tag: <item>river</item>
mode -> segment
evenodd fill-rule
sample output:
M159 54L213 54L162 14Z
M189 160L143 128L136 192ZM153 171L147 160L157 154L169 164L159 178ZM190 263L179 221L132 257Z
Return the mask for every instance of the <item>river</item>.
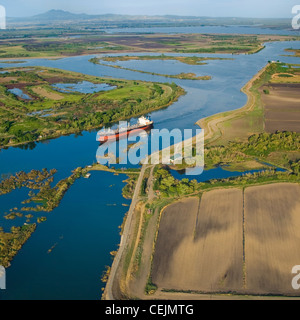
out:
M37 229L15 258L7 271L7 290L0 290L0 299L84 299L95 300L100 299L103 285L100 280L106 265L111 265L112 259L109 252L117 249L120 240L119 229L130 202L122 197L121 191L124 184L125 175L115 175L105 172L92 172L91 179L80 179L72 186L63 199L59 207L47 215L47 221L38 225ZM165 74L172 74L192 72L198 75L211 75L213 80L205 81L179 80L92 64L88 61L92 56L79 56L55 60L33 59L26 61L22 66L38 66L53 67L98 76L107 76L127 79L166 82L175 82L186 90L187 94L181 97L171 107L150 113L156 129L181 129L196 128L195 123L198 119L223 111L240 108L246 103L247 97L239 90L271 59L295 64L299 63L299 58L282 56L286 54L284 48L300 48L300 41L296 42L281 42L267 43L265 49L254 55L200 54L194 56L226 57L234 60L209 60L206 65L197 66L184 64L177 61L131 61L119 62L120 66ZM96 161L96 153L98 146L96 140L96 130L76 135L66 136L44 142L37 143L34 148L11 148L0 151L0 174L12 174L21 170L28 171L32 169L57 168L56 181L69 176L72 170L79 166L86 166ZM25 191L20 190L8 195L0 197L0 225L10 224L3 218L4 212L23 199ZM8 65L0 63L0 68ZM51 253L47 251L53 246Z

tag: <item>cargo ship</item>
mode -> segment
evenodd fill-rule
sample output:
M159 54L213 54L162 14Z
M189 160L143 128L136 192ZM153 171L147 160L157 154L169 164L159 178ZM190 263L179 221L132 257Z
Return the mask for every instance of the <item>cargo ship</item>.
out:
M103 129L99 131L97 137L97 141L103 142L111 140L119 140L120 138L127 137L130 133L149 130L153 125L153 121L148 117L143 116L138 119L137 123L133 125L129 125L126 127L122 127L115 130L110 129L112 128L107 129Z

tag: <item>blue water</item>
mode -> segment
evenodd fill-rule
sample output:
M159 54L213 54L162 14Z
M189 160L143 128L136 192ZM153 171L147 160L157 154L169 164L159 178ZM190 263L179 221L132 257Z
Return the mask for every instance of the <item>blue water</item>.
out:
M47 221L39 225L36 231L13 261L11 267L7 269L7 291L0 291L0 299L81 299L99 299L101 295L101 284L99 280L106 265L111 265L110 251L115 250L120 240L118 227L122 222L123 217L128 208L121 205L130 202L122 198L121 191L125 177L105 172L93 172L90 179L81 179L72 186L65 196L60 206L51 213L47 214ZM27 61L23 66L43 66L63 69L101 77L113 77L122 79L167 82L174 82L186 89L186 94L169 107L150 114L156 129L180 129L197 128L195 122L199 119L223 111L240 108L246 103L247 97L239 90L270 60L278 60L299 65L299 58L286 56L285 48L300 48L300 41L296 42L267 43L265 49L254 55L211 55L205 54L196 56L228 57L235 60L213 60L202 66L190 66L179 62L173 63L169 61L144 61L138 65L140 70L151 70L151 66L165 74L187 72L213 76L211 81L197 81L173 79L92 64L88 60L96 55L64 58L59 60L33 59ZM96 153L99 145L96 141L96 130L82 132L82 134L65 136L55 139L0 151L0 174L13 174L21 170L28 172L32 169L56 169L55 182L65 178L78 166L82 167L96 162ZM1 216L14 205L18 207L25 191L20 190L10 196L0 196L0 225L9 224ZM46 251L56 243L58 243L50 255ZM210 171L211 177L215 178L220 172ZM200 179L207 179L205 171ZM15 223L23 221L16 217ZM7 66L0 63L0 67ZM16 205L13 200L15 195Z
M8 91L21 98L27 100L32 100L32 98L30 97L21 90L22 89L16 88L12 88L14 89L8 89Z
M208 170L204 170L202 174L200 175L190 175L188 176L183 173L185 172L181 172L174 170L170 170L170 172L175 179L182 180L183 178L187 178L190 180L196 179L199 182L206 182L213 179L223 179L236 177L247 174L251 174L259 172L261 172L266 169L252 170L250 170L242 172L238 171L229 171L221 167L217 167L217 168L210 169ZM280 171L284 171L284 170L280 168L276 168L276 170Z
M75 183L62 200L61 205L52 212L47 214L47 221L40 224L35 232L15 258L11 267L7 269L7 291L0 290L0 299L93 299L100 299L102 284L100 280L105 265L111 265L112 261L110 251L116 250L120 239L118 226L122 224L123 218L128 208L121 204L129 205L130 201L124 199L120 196L126 175L117 176L106 172L93 172L89 179L82 178ZM55 244L57 244L51 253L47 251Z
M58 91L63 92L76 92L88 94L89 93L94 93L102 91L107 91L112 90L116 88L115 86L111 86L107 84L103 83L104 84L96 84L86 81L81 81L83 82L75 83L60 83L52 85L52 87Z
M30 212L24 212L24 217L18 217L13 220L9 220L4 218L4 216L8 214L11 208L12 209L16 208L19 210L14 210L14 212L21 212L20 209L25 206L21 202L29 198L28 196L29 190L28 188L23 188L21 189L17 189L8 194L0 196L0 208L1 208L0 212L0 216L1 226L5 232L9 232L12 226L21 226L26 222L26 218L25 216Z
M136 28L112 28L104 29L106 33L113 33L111 34L120 33L137 33L144 34L148 33L177 34L193 34L197 33L202 34L254 34L287 35L291 35L298 36L300 32L292 29L288 30L273 29L267 28L263 28L256 26L196 26L194 27L158 27Z

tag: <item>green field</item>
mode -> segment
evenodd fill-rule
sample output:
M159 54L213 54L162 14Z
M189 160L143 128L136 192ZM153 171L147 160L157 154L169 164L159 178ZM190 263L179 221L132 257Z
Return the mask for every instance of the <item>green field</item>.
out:
M20 144L50 138L103 126L116 121L123 120L149 112L169 105L185 92L175 84L167 84L94 77L50 68L35 67L33 68L8 68L1 70L7 73L0 73L0 147ZM68 86L79 84L84 81L91 83L91 87L102 84L109 85L111 90L88 93L81 93L73 90L57 91L52 85L57 84L68 84ZM28 98L18 96L9 91L9 90L21 90Z

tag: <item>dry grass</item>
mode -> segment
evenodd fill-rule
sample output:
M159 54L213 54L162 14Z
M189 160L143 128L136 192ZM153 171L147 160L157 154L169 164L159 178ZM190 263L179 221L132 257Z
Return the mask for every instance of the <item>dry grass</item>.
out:
M57 93L48 91L44 88L40 87L33 87L32 90L35 93L40 96L48 99L57 101L60 100L64 99L64 96Z
M276 184L247 188L245 192L245 225L246 279L247 291L254 293L266 293L299 295L299 292L292 289L291 284L292 277L291 272L293 266L299 264L300 260L300 249L299 245L300 235L300 188L298 184L289 184Z
M0 77L0 83L7 83L11 81L17 81L17 78L15 77L2 77L4 78Z
M298 74L294 74L284 73L286 74L281 73L280 74L276 74L272 75L272 79L271 79L270 83L300 83L300 75ZM284 76L285 75L287 76Z

